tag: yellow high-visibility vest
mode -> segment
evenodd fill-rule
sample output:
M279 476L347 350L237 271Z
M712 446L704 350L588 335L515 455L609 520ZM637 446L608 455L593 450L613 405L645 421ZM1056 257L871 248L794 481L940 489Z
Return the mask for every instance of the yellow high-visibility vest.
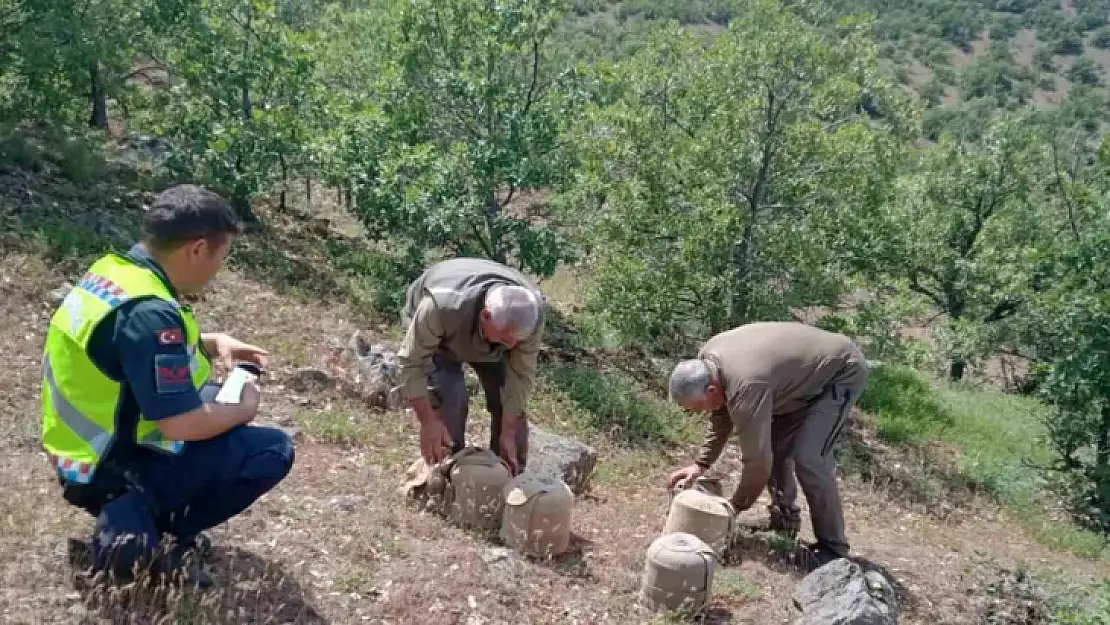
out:
M114 253L109 253L92 265L79 283L71 289L51 319L44 348L42 403L43 426L42 443L61 477L71 482L88 483L115 440L118 410L123 399L123 385L104 374L91 359L88 350L89 341L99 323L123 303L137 299L155 297L171 303L179 310L185 325L190 374L194 386L199 389L209 378L212 366L201 345L199 327L190 309L181 305L155 272ZM137 443L173 454L181 453L185 443L164 438L156 423L139 415L135 434Z

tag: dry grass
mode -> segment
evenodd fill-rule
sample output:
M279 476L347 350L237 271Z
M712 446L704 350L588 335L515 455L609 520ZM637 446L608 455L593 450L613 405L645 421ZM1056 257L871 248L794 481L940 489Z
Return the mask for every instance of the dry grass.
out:
M205 328L224 330L273 350L272 378L266 381L265 419L299 427L297 462L289 478L240 516L212 531L218 550L213 567L219 586L206 592L108 587L86 580L68 563L67 537L85 538L93 520L64 504L37 445L40 356L45 320L54 306L50 293L73 275L76 263L59 263L33 251L0 251L0 398L0 551L0 620L7 623L591 623L650 623L662 620L638 605L635 593L645 551L662 527L669 500L661 483L682 456L616 446L599 434L587 434L602 452L595 488L575 504L573 550L553 561L487 561L494 539L452 526L439 516L419 513L396 493L405 466L416 454L415 428L405 414L368 409L345 384L325 393L299 396L284 388L295 367L312 366L331 371L343 383L351 374L336 358L335 342L344 343L354 329L381 333L373 316L349 304L336 288L311 297L248 266L224 273L198 308ZM931 507L890 496L888 482L851 479L841 484L853 550L888 569L906 595L905 623L977 623L979 577L968 566L983 551L1008 568L1030 563L1039 568L1067 571L1069 584L1107 575L1106 565L1052 551L1028 536L1020 525L993 507L978 503L971 514L940 516ZM802 574L789 561L790 545L754 536L743 541L721 573L707 622L759 623L787 622L794 616L790 596ZM537 401L536 420L562 431L573 430L575 405L546 391ZM740 463L736 450L730 447L720 468L735 475ZM471 427L479 436L485 421L476 401ZM293 279L308 268L292 263L285 277ZM764 501L744 516L760 516Z

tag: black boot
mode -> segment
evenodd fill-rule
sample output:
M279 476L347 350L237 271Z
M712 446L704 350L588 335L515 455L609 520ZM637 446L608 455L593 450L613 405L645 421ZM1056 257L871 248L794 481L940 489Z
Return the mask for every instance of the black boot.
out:
M785 535L794 540L800 530L800 511L795 509L784 509L773 504L768 506L769 516L763 519L739 522L738 525L754 532L775 532Z
M160 549L150 572L162 583L173 584L177 583L202 589L211 588L214 584L214 579L204 569L204 553L199 544L190 542L189 544L174 543ZM206 543L210 549L210 541Z
M848 554L842 550L835 549L819 541L800 550L799 553L800 564L807 572L811 572L833 561L843 558L847 558Z
M203 532L194 535L174 537L175 543L175 547L183 552L192 552L199 556L201 560L207 560L212 554L212 540Z

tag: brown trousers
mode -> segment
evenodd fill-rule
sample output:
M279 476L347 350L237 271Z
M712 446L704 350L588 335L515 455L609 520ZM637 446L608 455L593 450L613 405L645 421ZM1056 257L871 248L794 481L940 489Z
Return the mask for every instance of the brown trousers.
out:
M800 510L796 503L798 491L795 474L806 497L815 536L819 544L840 555L846 556L850 549L845 533L845 526L836 477L836 464L833 450L854 404L866 386L870 371L862 356L857 363L853 363L829 383L807 407L792 413L774 416L772 424L773 467L768 487L774 506L795 516Z
M438 411L452 438L453 443L452 454L461 451L465 445L465 433L469 410L469 397L461 362L454 362L437 353L432 358L427 369L430 384L429 389L432 406ZM507 362L502 360L497 362L483 363L469 363L476 373L482 386L487 410L491 416L491 424L489 449L500 456L500 445L499 440L503 415L501 391L505 383ZM528 426L526 415L521 414L516 434L517 458L520 472L524 470L528 453Z

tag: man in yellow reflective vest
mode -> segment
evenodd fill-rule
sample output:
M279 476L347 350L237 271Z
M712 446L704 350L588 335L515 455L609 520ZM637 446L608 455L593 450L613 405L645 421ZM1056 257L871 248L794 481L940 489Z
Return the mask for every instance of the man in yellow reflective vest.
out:
M126 255L107 254L91 266L51 318L44 349L43 414L43 446L62 486L64 498L97 518L93 541L94 567L125 579L141 568L161 578L183 575L186 581L205 587L213 582L201 566L210 544L202 532L238 514L284 479L295 461L292 440L278 429L250 425L258 410L261 392L253 382L247 384L238 403L214 403L210 354L231 362L265 363L267 352L222 334L202 334L192 312L179 298L197 293L219 272L242 223L225 199L199 186L177 185L159 194L144 218L142 238Z

